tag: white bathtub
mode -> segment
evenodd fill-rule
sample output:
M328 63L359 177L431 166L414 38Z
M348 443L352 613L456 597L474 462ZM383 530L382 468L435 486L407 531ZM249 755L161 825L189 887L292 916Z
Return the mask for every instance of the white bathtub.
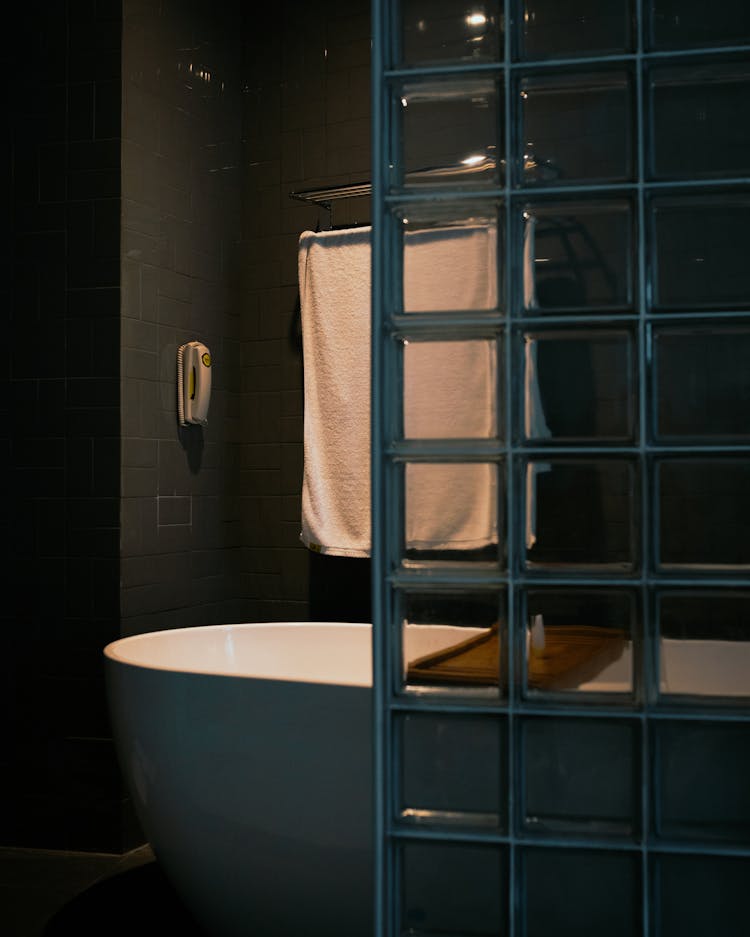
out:
M371 625L326 623L259 623L208 626L158 632L121 639L104 648L113 729L121 763L145 832L163 868L189 908L211 937L370 937L372 928L371 691ZM750 647L729 642L663 642L661 692L748 695ZM439 650L482 631L468 628L407 626L405 652L409 661ZM628 689L633 677L629 651L582 689Z
M190 910L211 936L369 937L372 929L371 692L371 625L334 623L260 623L185 628L124 638L105 647L107 685L117 752L143 827L161 865Z

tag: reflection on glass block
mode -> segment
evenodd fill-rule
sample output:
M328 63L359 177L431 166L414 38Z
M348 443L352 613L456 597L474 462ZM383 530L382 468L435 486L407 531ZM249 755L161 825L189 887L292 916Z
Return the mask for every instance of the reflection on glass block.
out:
M500 112L497 82L491 78L440 78L405 83L397 92L403 146L401 176L393 179L395 187L447 186L490 187L498 185L501 176L498 155L502 150Z
M655 199L651 202L654 255L652 292L654 308L679 311L724 308L731 310L750 304L750 266L746 262L745 240L750 222L750 197L744 192L727 196L709 196Z
M498 207L496 203L479 202L471 205L449 203L404 205L397 211L403 266L403 294L393 296L395 310L404 312L485 311L496 309L503 285L499 282L498 256L502 245L499 241Z
M530 695L564 692L633 694L633 599L628 593L585 590L530 590L525 599L526 634L525 638L526 692Z
M629 332L618 330L549 330L522 334L524 392L521 400L521 438L535 443L610 442L631 442L634 435L635 390L633 376L633 337Z
M705 458L701 459L664 459L657 465L658 517L659 547L656 560L663 567L701 567L729 570L750 566L750 539L747 534L750 522L750 459Z
M523 778L523 827L529 832L551 833L568 832L592 835L632 834L637 831L638 789L637 726L629 721L604 721L600 719L544 718L527 718L522 725L524 759Z
M528 76L521 79L519 86L521 110L520 151L517 155L516 164L520 184L525 185L626 181L632 177L633 166L631 130L633 105L630 75L623 71L603 71L589 74L556 74Z
M500 796L507 761L504 749L505 725L494 717L436 714L408 714L399 719L401 780L398 816L405 821L419 824L499 827L503 800Z
M453 558L463 561L497 561L499 538L499 515L498 466L494 463L408 463L405 467L405 527L404 536L406 559L447 561Z
M672 854L655 856L654 863L652 906L655 920L651 933L664 937L706 937L713 934L723 937L748 937L747 883L750 879L750 858Z
M715 440L741 440L750 438L750 421L748 415L750 404L750 369L746 366L750 357L750 329L746 326L724 326L718 325L674 328L653 328L653 356L656 379L655 436L662 439L687 440L697 438Z
M731 697L734 704L740 698L750 699L750 594L735 592L693 592L667 593L659 597L659 687L662 695Z
M750 169L750 60L705 64L697 62L684 66L665 66L654 68L650 72L651 110L651 131L653 139L653 162L651 169L653 177L659 179L746 175Z
M632 854L589 850L527 848L523 852L523 902L526 918L525 937L637 937L640 933L640 871L636 857Z
M507 618L504 593L488 592L434 592L404 593L401 598L402 642L402 669L404 686L407 692L436 692L496 698L501 684L505 685L504 664L505 622Z
M628 201L597 202L593 200L587 203L565 202L526 203L521 216L523 251L523 309L532 314L610 310L626 310L633 305L633 275L632 260L634 252L632 209Z
M546 459L528 461L523 469L525 566L530 569L545 568L610 568L630 571L636 565L634 516L637 466L633 462L619 459L591 461Z
M632 24L633 16L630 0L566 0L565 4L557 0L519 0L521 25L520 30L521 58L530 59L542 59L554 57L580 57L588 55L602 55L629 51L632 47Z
M451 438L492 438L498 436L497 405L497 342L493 340L441 341L424 341L405 339L403 343L403 362L404 398L403 403L404 437L408 439Z
M479 0L471 5L459 0L401 0L402 36L401 61L404 66L466 61L478 62L497 61L499 57L500 41L502 34L502 20L497 0Z
M676 722L660 722L653 724L656 805L654 811L656 835L667 838L746 843L750 832L750 726L742 723Z
M651 11L651 48L672 49L721 45L741 45L750 42L750 17L746 0L724 0L711 9L708 16L705 0L655 0L645 8Z
M506 857L503 847L419 842L404 843L400 850L401 888L400 926L402 935L411 934L445 935L449 937L495 937L506 932L507 906Z

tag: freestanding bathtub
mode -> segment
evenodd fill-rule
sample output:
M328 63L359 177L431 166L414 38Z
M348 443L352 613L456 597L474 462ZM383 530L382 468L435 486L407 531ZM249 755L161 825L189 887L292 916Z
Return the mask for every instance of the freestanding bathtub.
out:
M215 937L324 937L369 937L372 928L371 625L351 623L261 623L205 626L149 633L117 640L104 649L107 685L115 741L121 765L145 833L159 862L197 921Z

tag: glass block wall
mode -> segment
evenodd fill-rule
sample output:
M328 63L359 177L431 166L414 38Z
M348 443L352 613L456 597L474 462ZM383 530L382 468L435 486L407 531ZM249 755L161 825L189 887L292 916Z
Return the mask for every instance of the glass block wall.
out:
M750 9L743 0L710 5L694 0L477 0L378 0L374 10L373 515L377 801L376 932L380 935L552 937L741 937L750 933L750 653L750 266Z

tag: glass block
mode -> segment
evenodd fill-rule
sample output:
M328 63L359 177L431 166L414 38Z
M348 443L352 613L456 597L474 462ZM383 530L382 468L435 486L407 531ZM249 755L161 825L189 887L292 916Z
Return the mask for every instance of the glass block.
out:
M404 339L402 343L404 394L403 407L404 437L408 439L451 438L498 438L498 342L493 339L461 340L449 341Z
M670 839L747 843L750 827L750 723L666 722L661 720L653 725L655 786L654 822L656 835Z
M445 935L449 937L493 937L507 933L507 859L503 847L425 842L409 842L400 846L401 905L399 909L401 935Z
M502 125L500 121L500 99L497 82L491 77L464 78L443 77L427 80L405 82L396 92L402 147L400 174L393 178L394 187L493 187L499 184L501 176L498 153L502 153Z
M708 11L704 0L654 0L644 8L650 11L650 47L657 49L676 49L730 45L741 45L750 42L750 12L746 0L724 0Z
M631 80L626 71L603 70L595 73L575 74L566 73L537 74L521 78L518 88L521 127L516 165L519 185L527 185L628 181L633 175L633 141L631 135L633 112Z
M400 259L403 269L403 286L399 288L398 277L392 278L396 292L392 299L393 308L398 312L488 311L496 309L503 289L498 258L503 246L496 202L482 202L470 204L446 202L400 206L396 212L399 234Z
M660 693L664 696L730 697L733 703L750 699L750 595L746 593L721 591L687 591L679 593L665 593L658 598L659 680Z
M601 201L591 200L585 203L567 201L526 203L520 215L522 230L517 236L523 245L522 272L522 309L531 315L627 310L633 308L633 259L635 255L634 228L631 205L627 200Z
M527 696L536 697L559 693L600 693L633 694L633 656L634 602L631 594L607 590L533 589L524 595L523 619L526 625L524 638L525 692Z
M706 937L713 934L723 937L748 937L747 884L750 879L750 859L721 856L672 854L654 856L653 889L654 898L652 904L654 923L651 933L664 937Z
M519 54L521 59L537 59L578 57L626 52L632 49L632 30L633 14L629 0L570 0L562 4L559 0L518 0L519 38Z
M747 534L750 527L750 459L736 458L662 459L657 465L657 505L659 541L656 552L657 561L663 568L702 567L716 571L746 568L750 563L750 539Z
M651 158L651 176L656 179L672 179L746 175L750 169L750 61L743 59L711 63L693 62L688 65L655 67L651 69L648 78L651 101L651 135L653 143Z
M586 461L555 459L534 459L523 463L522 481L524 496L523 528L522 532L526 569L599 569L633 570L636 565L635 507L636 499L636 464L628 460L615 459Z
M668 197L651 200L652 260L652 302L655 309L681 311L724 308L734 310L750 304L750 266L746 262L745 242L750 223L750 196L746 191L729 195Z
M422 462L405 464L405 524L404 539L405 559L420 562L438 561L497 562L499 543L499 509L502 494L497 463Z
M523 762L522 797L522 824L525 831L550 834L573 833L592 836L633 834L638 831L639 770L637 725L629 721L543 717L525 719L522 726Z
M522 349L523 396L519 398L521 439L536 445L550 443L633 442L635 430L634 336L626 330L582 329L550 330L523 333L520 337Z
M641 895L638 857L628 853L596 850L550 849L526 847L522 854L523 884L523 904L525 915L524 937L636 937L642 933L639 926Z
M401 47L399 59L404 66L416 65L420 66L451 62L490 62L499 60L502 35L502 18L497 0L484 0L471 4L458 0L401 0Z
M456 695L497 699L500 687L506 685L505 652L507 615L505 593L492 590L479 592L443 591L403 592L400 599L400 617L402 624L402 687L407 693Z
M492 716L460 716L445 714L412 714L400 716L397 725L397 736L400 740L400 764L401 768L398 815L403 821L417 824L500 828L505 799L500 796L506 787L507 759L505 752L505 724Z
M750 356L750 326L715 325L710 327L653 328L653 354L655 377L655 437L665 440L686 441L697 439L715 441L745 441L750 439L750 369L746 366Z

